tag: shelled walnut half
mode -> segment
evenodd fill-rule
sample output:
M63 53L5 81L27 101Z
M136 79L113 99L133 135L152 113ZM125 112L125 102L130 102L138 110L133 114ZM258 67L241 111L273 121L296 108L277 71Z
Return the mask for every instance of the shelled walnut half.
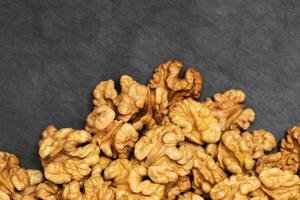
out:
M29 169L25 169L20 167L19 161L15 155L1 151L0 154L0 200L11 200L9 199L17 200L32 200L36 199L36 185L43 181L43 175L41 171L37 170Z

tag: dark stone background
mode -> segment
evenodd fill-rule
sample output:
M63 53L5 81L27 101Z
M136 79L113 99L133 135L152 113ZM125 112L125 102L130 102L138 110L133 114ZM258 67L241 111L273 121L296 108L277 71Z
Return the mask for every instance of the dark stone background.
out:
M252 128L264 128L276 134L277 140L283 137L287 128L299 122L300 116L300 0L258 0L240 1L236 0L184 1L167 0L153 1L124 1L116 0L108 1L50 0L46 1L36 0L0 0L0 149L18 154L24 167L39 167L37 144L43 129L50 123L60 127L70 127L79 128L83 127L85 118L91 109L92 90L99 81L111 78L117 80L124 73L130 74L139 81L144 82L150 77L155 66L168 59L175 58L184 62L186 66L193 66L200 70L205 80L202 98L230 88L240 88L248 94L247 105L255 109L257 116Z

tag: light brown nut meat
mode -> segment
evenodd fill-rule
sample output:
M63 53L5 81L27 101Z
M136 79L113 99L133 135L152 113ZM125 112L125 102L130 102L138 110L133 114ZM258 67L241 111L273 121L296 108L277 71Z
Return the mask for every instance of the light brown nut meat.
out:
M205 148L205 153L209 155L213 158L215 158L213 159L217 158L218 152L218 145L216 144L207 144Z
M114 151L116 151L113 147L115 142L115 138L117 133L123 124L123 122L121 121L115 120L115 113L112 109L107 106L99 106L94 109L88 116L86 122L87 120L87 123L85 129L93 134L92 144L93 143L97 143L100 148L106 156L111 157L117 152Z
M227 177L227 175L213 159L213 158L202 151L197 151L196 157L194 162L194 169L192 170L193 174L194 180L193 184L195 188L198 188L205 193L209 193L209 192L213 186Z
M277 200L296 200L300 199L300 180L299 176L295 175L290 171L280 170L282 169L276 168L269 168L271 169L266 169L262 171L259 175L259 178L262 184L262 190L269 195L272 199Z
M178 200L204 200L204 198L203 198L199 195L191 192L187 192L183 194L178 197Z
M277 152L272 154L271 154L260 157L256 164L256 171L257 173L261 173L264 169L275 168L279 168L284 170L288 170L294 173L295 175L298 170L299 163L298 160L299 159L298 156L292 153L282 152Z
M131 191L132 191L135 193L141 194L145 196L152 196L153 199L161 199L164 194L164 192L165 186L160 184L154 183L149 180L142 180L144 179L142 178L147 176L147 170L144 166L140 165L136 165L130 172L129 177L128 175L128 180Z
M57 185L49 181L45 181L45 182L39 184L36 189L37 196L39 199L46 200L60 200L62 198L61 193L62 193L62 189Z
M298 126L294 126L288 130L288 134L286 138L281 141L280 151L286 154L289 154L289 157L293 157L295 160L295 169L293 169L297 172L296 168L297 169L299 170L300 160L300 127ZM297 163L298 160L298 165Z
M102 105L97 107L88 115L87 119L86 130L87 130L92 133L97 133L102 131L106 129L115 119L116 115L114 110L108 106L104 105Z
M119 155L119 157L127 157L132 150L135 144L138 139L138 133L135 128L131 124L127 123L122 124L122 121L118 121L114 119L115 117L115 113L112 109L107 106L102 106L95 108L93 112L88 116L87 121L86 130L87 130L94 134L93 139L93 143L97 143L100 148L107 157L112 157L116 151Z
M111 107L109 108L113 108L115 107L114 102L116 99L118 95L117 91L115 90L114 81L112 80L109 80L105 81L101 81L96 87L93 92L94 97L93 104L96 106L101 106L105 105Z
M151 130L150 129L155 127L156 126L156 122L153 117L154 107L153 109L154 103L154 94L152 94L149 87L146 89L148 90L144 108L141 109L138 113L134 115L130 121L135 129L137 130L141 130L143 128L147 130Z
M132 116L145 106L146 99L148 95L148 91L147 87L137 82L131 77L127 75L123 75L120 80L121 92L118 96L115 102L116 107L117 105L117 110L119 114L118 118L123 121L125 122L129 121Z
M111 160L105 157L100 157L100 158L97 164L93 166L92 173L91 171L90 176L87 176L83 179L79 181L72 181L71 183L65 184L64 185L62 193L62 199L67 200L109 200L114 199L115 195L115 189L111 186L111 182L109 181L105 181L102 176L102 173L105 168L110 164Z
M238 174L240 175L233 175L230 177L222 181L217 183L210 191L210 195L213 200L246 200L251 199L250 193L255 191L259 189L261 185L261 184L258 178L254 176L250 176L244 175Z
M112 161L110 165L105 169L104 174L105 179L109 180L113 180L114 186L116 193L116 199L120 199L120 200L124 199L143 200L157 199L157 200L161 198L163 194L164 188L162 185L152 183L148 180L142 182L142 178L147 175L144 167L138 165L138 163L136 160L119 159Z
M165 196L164 198L169 200L173 200L177 198L180 194L185 192L189 190L191 188L191 184L190 180L188 176L185 176L181 177L175 182L170 183L166 184L165 189Z
M282 139L281 144L280 152L275 153L268 155L262 156L258 161L256 166L256 170L259 174L262 170L266 169L276 167L274 168L279 168L284 170L288 170L296 174L299 168L300 156L300 127L296 127L291 128L288 130L288 134L286 138Z
M151 127L156 123L152 117L153 111L152 107L153 105L153 96L150 91L151 90L144 85L137 82L131 77L127 75L123 75L120 79L120 83L121 91L119 95L115 88L113 80L104 81L100 82L97 86L94 91L94 101L95 109L98 107L106 106L110 108L115 111L116 119L125 122L132 122L136 129L140 129L144 126ZM105 124L102 125L105 126Z
M114 146L119 154L119 157L128 157L128 155L133 149L138 139L138 133L132 125L128 123L126 123L122 125L116 134L114 141Z
M243 91L239 90L229 90L223 93L218 93L213 96L213 98L207 98L204 103L205 107L209 108L212 112L213 116L217 118L221 125L222 131L229 130L239 129L246 130L255 119L255 115L254 111L250 108L244 108L243 102L245 101L246 97Z
M170 109L169 113L169 117L172 122L177 125L181 127L185 135L189 140L198 144L211 143L215 143L220 140L221 134L221 129L220 125L215 117L214 118L209 109L205 108L202 104L191 99L185 99L176 103L173 108Z
M154 73L149 83L150 87L154 93L155 99L154 103L155 107L155 111L154 116L158 124L162 119L168 112L168 108L172 106L175 102L179 101L185 97L199 98L202 85L202 78L200 73L194 69L188 68L185 74L184 79L180 79L179 76L180 71L183 65L181 62L174 60L170 60L160 65L156 68Z
M84 188L84 192L82 192L80 183L76 181L72 181L71 183L65 185L63 191L62 195L63 199L68 200L110 200L114 199L115 193L114 189L108 186L111 184L109 182L105 182L101 176L100 175L98 176L92 176L86 180L84 182L82 187Z
M188 174L193 166L193 157L192 153L187 146L183 145L179 145L184 141L184 135L182 131L178 126L171 124L157 127L146 132L139 140L136 144L134 152L136 158L141 161L143 160L145 161L145 165L148 169L148 175L153 182L165 184L176 181L179 176L184 176Z
M228 131L223 134L221 141L218 148L218 161L223 169L225 169L234 174L249 173L254 167L257 159L264 155L264 152L272 150L276 146L276 141L272 133L262 130L257 130L252 133L246 132L241 134L239 130L231 130L233 131Z
M75 130L70 128L66 128L58 130L53 126L49 126L43 133L43 137L39 142L39 153L46 178L51 181L57 184L68 183L74 180L80 180L91 172L91 167L97 163L99 159L99 155L100 151L98 146L95 144L85 144L92 140L92 136L87 132L83 130Z
M43 176L42 172L38 170L26 169L20 167L18 158L14 155L9 153L0 151L0 200L6 200L15 199L17 200L26 199L30 200L35 198L36 185L43 181Z

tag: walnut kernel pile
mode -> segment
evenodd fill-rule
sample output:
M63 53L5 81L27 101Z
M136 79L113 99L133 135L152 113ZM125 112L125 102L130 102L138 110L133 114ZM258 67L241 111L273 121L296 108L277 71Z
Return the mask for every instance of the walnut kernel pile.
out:
M282 139L279 153L269 153L277 145L273 134L263 129L250 132L247 130L256 117L253 109L243 106L246 96L242 90L230 90L216 94L202 102L196 101L200 96L202 85L202 78L199 72L191 68L187 69L183 77L178 77L183 63L176 61L167 61L157 67L151 79L147 85L140 84L128 75L123 75L120 80L120 91L116 90L114 80L101 81L94 90L93 111L87 116L85 129L81 130L69 128L58 129L52 125L46 128L39 143L39 154L43 171L21 168L17 157L10 153L0 152L0 200L32 200L36 199L49 200L155 200L165 199L170 200L202 200L206 199L221 200L300 200L300 179L298 175L300 160L300 127L295 126L288 130L286 138Z

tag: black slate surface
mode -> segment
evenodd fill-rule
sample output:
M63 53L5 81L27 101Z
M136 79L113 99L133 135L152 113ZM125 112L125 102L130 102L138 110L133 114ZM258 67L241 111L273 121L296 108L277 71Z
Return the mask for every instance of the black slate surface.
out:
M240 88L248 94L247 105L255 109L257 118L251 129L263 128L274 133L278 140L284 136L286 129L300 121L300 0L258 0L240 1L236 0L160 1L123 1L117 0L107 1L51 0L47 1L35 0L0 0L0 149L18 154L24 167L39 167L37 144L43 129L50 123L60 127L70 127L79 128L83 127L85 118L91 109L92 90L99 81L110 78L117 80L124 73L131 75L139 81L145 82L150 76L155 66L169 59L178 59L184 62L186 66L193 66L200 70L205 80L202 98L230 88Z

